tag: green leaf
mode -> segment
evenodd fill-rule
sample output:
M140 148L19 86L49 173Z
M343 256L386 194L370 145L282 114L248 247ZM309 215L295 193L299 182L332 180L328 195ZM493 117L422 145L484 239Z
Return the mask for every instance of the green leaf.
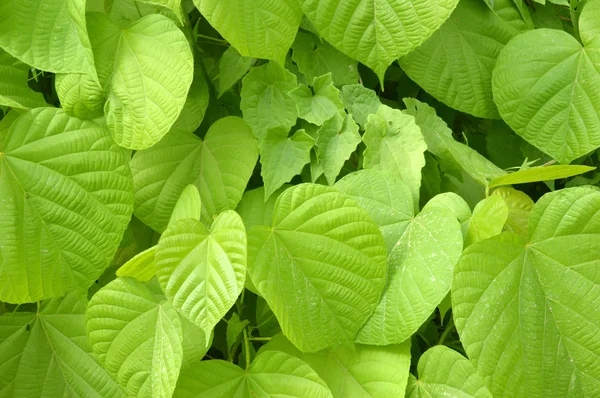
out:
M368 120L368 115L376 113L381 104L378 96L374 91L364 87L362 84L355 84L353 85L347 85L343 86L340 92L340 96L348 111L354 118L359 125L364 129Z
M331 394L324 383L311 367L297 358L282 352L268 351L257 356L249 368L245 371L232 363L221 360L204 361L192 368L182 372L175 391L174 398L189 398L234 397L238 398L270 397L283 396L293 398L330 398Z
M391 251L388 262L387 283L381 299L373 314L359 332L356 339L357 343L377 345L399 344L410 338L427 319L451 289L453 270L461 255L463 244L463 238L460 225L453 213L440 207L426 208L411 220L398 241Z
M107 100L104 108L107 125L117 143L123 147L139 150L150 147L158 142L169 130L175 122L183 109L193 78L193 56L189 45L185 36L171 20L165 16L154 14L144 17L123 29L102 14L93 14L90 18L90 34L94 37L93 42L98 65L100 82L106 86Z
M0 104L8 107L20 109L28 109L46 106L46 103L42 94L34 91L28 86L28 73L30 68L26 65L13 57L8 53L0 49Z
M501 196L504 200L508 208L508 217L505 226L506 230L511 231L524 238L527 238L528 234L528 223L530 212L534 205L533 200L525 193L509 187L503 187L494 190L492 194Z
M255 227L248 233L249 251L248 267L252 280L275 314L285 335L302 351L314 352L329 346L352 342L357 331L369 316L377 304L385 283L386 251L384 241L378 228L363 209L352 199L332 188L311 184L301 184L288 189L280 196L275 207L272 227Z
M333 84L331 73L327 73L326 75L315 77L312 84L312 89L305 85L301 84L296 88L289 92L289 96L295 101L299 117L318 126L322 126L324 122L332 117L336 114L344 114L344 106L339 97L339 91Z
M215 29L243 55L247 57L268 59L277 61L280 65L284 65L285 57L294 39L302 18L302 12L299 2L295 0L278 1L262 0L249 2L244 0L194 0L194 3L201 13Z
M179 116L171 128L171 130L176 130L188 133L194 132L199 127L203 120L208 107L210 98L208 85L203 75L201 67L196 64L194 71L194 77L184 105Z
M39 397L44 398L67 397L124 397L122 390L94 358L85 333L85 312L86 301L72 293L64 297L44 302L38 313L30 312L22 312L8 313L0 316L0 361L2 372L0 379L0 395L4 397Z
M418 379L411 375L406 392L406 398L452 397L469 398L492 398L491 394L469 360L453 350L445 346L437 345L427 350L421 357L418 364Z
M12 109L5 113L0 122L0 153L5 151L4 146L5 148L5 140L9 132L12 125L17 118L25 112L18 110Z
M283 352L298 358L309 365L327 384L334 398L357 397L400 397L404 395L410 363L410 341L397 345L391 345L383 347L377 346L357 345L355 350L343 347L332 349L327 349L314 353L303 353L299 350L281 334L277 334L258 352Z
M450 17L432 36L414 51L400 59L400 65L409 77L438 100L455 109L483 118L498 118L499 114L493 100L491 79L494 66L498 55L504 46L518 31L488 8L482 0L462 0L458 5Z
M161 232L165 230L176 203L185 187L190 184L195 185L200 194L202 207L201 214L203 223L210 224L214 216L225 210L234 209L240 200L255 166L258 156L258 147L249 127L239 117L226 117L215 122L210 128L203 141L193 135L173 131L153 147L143 151L136 152L131 162L135 191L135 212L137 217L155 230Z
M525 159L521 149L523 144L530 145L516 134L503 121L497 120L493 120L486 136L486 148L488 159L498 166L503 169L507 169L522 165Z
M331 72L333 82L337 87L348 85L356 84L359 78L357 62L337 50L328 43L320 41L312 34L299 31L296 36L295 42L292 46L292 59L298 66L299 71L305 76L307 81L312 82L315 78Z
M182 219L191 219L200 220L201 216L201 198L197 188L191 184L184 188L172 212L168 225L172 225Z
M414 50L437 30L450 15L459 1L453 0L444 0L436 2L428 0L419 0L409 3L397 1L372 2L363 0L303 0L303 11L324 38L340 51L368 66L378 75L381 82L388 67L392 62Z
M324 174L329 184L333 185L344 164L350 157L362 140L359 132L359 128L352 117L352 115L347 115L343 118L340 113L335 113L332 118L324 122L322 127L318 130L318 136L316 141L317 157L319 163L323 169Z
M245 75L256 62L256 59L242 56L232 45L223 54L219 62L219 66L218 87L219 97L228 90Z
M376 169L385 171L402 180L410 188L415 205L419 203L419 191L421 183L421 170L425 165L424 153L427 147L420 129L415 122L415 118L382 104L378 109L376 114L369 115L363 140L366 147L364 154L363 165L365 169Z
M454 318L462 344L477 370L494 396L525 396L529 397L568 396L597 396L600 392L600 351L594 343L599 332L600 317L596 303L600 298L599 288L597 248L600 244L600 191L583 188L569 188L544 195L533 208L529 221L529 238L525 240L512 233L508 232L474 244L466 249L455 271L452 295Z
M386 243L389 253L396 244L409 224L414 215L414 207L410 190L407 185L384 172L370 169L350 173L335 184L335 188L356 200L361 207L366 210L373 221L378 225Z
M593 38L593 32L580 31L584 47L572 36L561 30L537 29L517 36L504 48L499 57L493 73L493 88L494 98L502 117L515 132L530 143L560 162L565 164L590 152L600 146L600 122L596 116L600 109L600 94L596 88L600 83L597 70L600 66L600 43ZM581 17L586 19L586 6Z
M183 219L170 226L161 237L156 249L155 260L158 280L165 294L178 311L202 329L206 335L210 334L213 328L232 306L244 287L247 251L245 228L241 219L234 211L227 211L217 216L209 232L199 220Z
M128 396L143 397L171 396L177 380L182 360L182 329L177 313L169 302L159 299L142 283L132 278L125 277L116 279L98 291L89 302L86 312L86 332L94 352L105 368L127 392Z
M578 23L581 38L584 43L590 43L600 35L600 4L596 1L589 1L584 3L584 12L581 13Z
M227 343L228 352L231 352L232 347L236 342L241 334L243 330L249 322L246 318L242 321L237 313L233 313L227 323L226 337Z
M281 127L287 131L296 124L297 116L297 109L294 101L287 93L298 86L296 76L276 63L270 62L259 67L252 68L242 81L241 101L240 106L245 120L252 128L254 134L259 140L263 139L270 128Z
M273 214L276 201L280 194L282 192L290 186L284 185L273 193L266 202L264 199L265 197L265 192L264 187L258 188L245 192L235 211L242 217L247 231L248 231L253 227L258 225L267 226L272 224L273 218Z
M89 75L72 73L74 74L57 74L55 80L55 88L62 107L67 114L82 119L95 119L103 116L103 108L105 101L105 96L103 90L94 78Z
M315 140L311 137L302 129L297 131L289 138L286 131L278 128L270 129L260 144L261 164L262 165L261 174L264 182L265 190L264 200L266 200L278 189L284 184L289 182L293 177L301 173L304 166L310 162L310 151L314 145Z
M472 215L468 221L468 227L465 239L464 246L466 247L476 242L492 237L501 233L508 217L509 209L502 196L497 195L493 195L478 203L475 207Z
M182 6L182 0L135 0L141 3L145 3L158 6L163 7L172 12L181 26L185 25L186 16L184 16L184 12Z
M137 254L120 267L116 272L116 276L128 276L136 279L142 282L148 282L155 276L156 272L154 257L157 246L153 246Z
M183 335L182 347L183 357L181 370L186 370L200 363L203 359L208 351L211 347L213 338L212 334L207 336L202 329L190 321L185 317L178 313L182 329L182 337Z
M503 185L521 184L526 183L561 179L585 173L597 169L594 167L579 165L549 165L551 166L535 167L522 170L499 177L494 178L490 183L488 187L495 187Z
M85 2L77 0L4 0L0 6L0 47L22 62L40 70L56 73L88 73L95 78L94 61L90 42L86 31Z
M415 117L415 121L421 130L423 136L427 145L427 149L443 161L442 168L447 171L454 170L458 167L462 168L465 172L482 185L487 186L492 179L508 174L505 171L499 168L476 151L468 146L454 140L452 136L452 132L441 118L437 116L434 109L428 105L413 98L404 98L404 102L407 108L404 112Z
M0 153L0 234L0 301L15 303L31 302L64 295L76 289L86 290L102 273L114 255L131 215L133 194L130 169L127 163L130 155L114 144L105 128L91 121L82 121L68 116L62 110L54 108L39 108L23 114L13 123L4 143L4 153Z

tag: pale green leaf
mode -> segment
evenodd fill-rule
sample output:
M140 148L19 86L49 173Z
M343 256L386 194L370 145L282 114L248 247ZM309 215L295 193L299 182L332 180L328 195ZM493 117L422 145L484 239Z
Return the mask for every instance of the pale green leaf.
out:
M511 231L525 238L528 236L528 223L530 212L534 205L533 200L525 193L509 187L503 187L494 190L492 194L501 196L504 200L508 208L508 217L505 226L506 230Z
M227 322L226 337L228 352L231 352L231 349L238 339L238 338L242 333L243 329L250 323L247 319L241 320L237 313L233 313L230 318Z
M200 221L189 219L181 220L169 227L162 236L158 244L155 255L155 261L158 279L163 290L178 311L202 329L206 335L210 334L213 328L232 306L244 287L247 251L245 228L241 219L235 212L230 210L220 214L213 223L210 232Z
M213 27L244 56L248 57L274 60L283 65L287 53L293 42L302 18L302 11L298 0L281 0L277 1L267 0L250 1L240 0L194 0L194 4Z
M334 48L329 43L320 41L312 34L299 31L296 36L295 42L292 46L292 58L297 65L300 72L305 76L307 81L312 82L315 78L331 72L333 82L337 87L342 86L356 84L359 78L358 71L357 62Z
M197 63L194 68L194 77L188 93L187 98L179 116L171 128L171 130L176 130L189 133L193 132L199 127L203 120L208 107L210 98L209 87L203 75L201 68Z
M161 15L153 14L142 18L125 28L121 28L105 16L95 13L90 18L90 32L98 68L98 76L107 93L107 101L104 108L107 125L117 143L123 147L139 150L150 147L155 144L168 132L179 116L184 106L194 75L192 51L186 38L173 21Z
M153 246L137 254L120 267L116 272L116 276L127 276L132 277L142 282L148 282L155 276L156 272L154 257L157 246Z
M581 38L584 43L591 43L596 37L600 35L600 2L596 1L586 1L584 7L585 11L581 13L578 23L579 27L580 33Z
M89 302L86 312L86 332L94 352L105 368L127 392L128 396L144 397L171 396L176 384L182 361L182 329L177 313L169 302L159 299L142 283L132 278L125 277L116 279L98 291Z
M250 69L256 63L256 59L242 56L232 45L224 52L219 61L219 66L218 87L219 97L241 79L243 78Z
M497 195L493 195L478 203L474 208L473 213L468 222L468 227L465 239L464 246L466 247L476 242L492 237L501 233L508 217L509 209L502 196Z
M498 112L492 96L491 75L498 55L506 43L519 32L490 9L480 0L462 0L458 5L450 17L432 36L414 51L400 59L400 65L409 77L438 100L455 109L483 118L499 118Z
M279 196L290 185L284 185L272 194L267 201L264 200L265 196L265 192L264 187L258 188L245 192L235 211L242 217L247 231L248 231L253 227L259 225L268 226L272 224L273 220L273 214L276 201Z
M358 202L361 207L365 209L373 221L379 226L389 252L396 244L408 226L411 219L414 215L414 206L411 192L407 185L385 172L374 170L362 170L348 174L336 183L335 187Z
M385 283L386 254L385 243L377 226L356 202L333 188L311 184L301 184L288 189L280 196L275 207L272 227L254 227L248 234L249 250L248 269L254 283L275 314L285 335L302 351L314 352L329 346L352 342L357 331L369 316L377 304Z
M493 87L494 99L502 117L515 132L536 147L564 164L568 163L590 152L600 146L600 121L596 116L600 111L600 91L596 90L600 83L600 77L597 72L600 67L600 43L596 39L593 32L581 31L584 47L574 37L563 31L544 29L537 29L517 36L504 48L499 57L493 73ZM581 17L586 18L586 6Z
M174 398L202 398L225 397L248 398L262 397L317 398L330 398L331 394L325 384L310 366L299 359L283 352L267 351L257 356L247 371L229 362L221 360L204 361L192 368L182 372L175 391Z
M347 85L343 86L340 92L340 96L348 111L354 118L359 125L364 129L368 120L368 115L376 113L381 103L378 96L374 91L364 87L362 84L355 84L353 85Z
M352 115L347 115L344 117L339 113L335 113L332 118L324 122L322 127L318 131L318 136L316 141L317 157L318 161L329 184L333 185L344 164L355 150L362 139L359 133L359 128L352 117Z
M469 360L453 350L445 346L438 345L429 349L420 357L418 365L418 380L411 375L405 398L453 397L458 398L492 398L491 394Z
M301 172L304 166L310 162L310 151L316 141L302 130L296 131L291 137L287 137L287 131L276 128L269 130L266 136L260 144L261 163L262 167L261 172L265 188L265 194L264 199L266 200L279 188Z
M95 78L94 61L91 45L86 31L85 0L4 0L0 6L0 47L17 59L40 70L58 73L88 73Z
M10 128L14 122L20 115L25 112L18 110L12 109L6 112L0 121L0 152L4 152L5 140L10 130Z
M76 289L86 290L108 266L115 253L131 215L133 198L131 176L128 164L129 155L115 144L105 128L91 121L83 121L68 116L62 110L54 108L38 108L22 115L13 123L5 140L0 159L0 300L13 303L31 302L64 295Z
M326 75L315 77L312 83L312 88L302 84L293 90L289 92L289 96L295 101L299 117L313 124L320 126L327 120L337 114L342 114L344 111L344 107L339 96L339 91L333 84L331 73L327 73Z
M172 212L168 225L171 225L182 219L191 219L200 220L201 216L201 198L197 188L191 184L184 188Z
M103 116L103 108L105 101L105 96L102 89L95 79L88 75L84 74L57 74L55 80L55 88L62 107L67 114L82 119L95 119Z
M0 368L2 375L0 379L0 397L38 397L42 398L71 397L101 398L108 397L124 397L123 391L95 359L86 337L84 310L87 302L71 292L68 296L42 303L38 313L28 312L8 313L0 316Z
M410 338L427 319L451 289L453 270L460 257L463 246L463 238L460 225L452 212L439 207L425 209L410 221L396 245L392 248L388 262L387 283L381 299L373 314L359 332L356 339L357 343L377 345L399 344Z
M459 1L453 0L432 1L428 0L419 0L412 2L405 2L397 0L374 1L364 0L303 0L303 11L322 36L337 49L371 68L379 77L382 82L385 71L392 62L414 50L437 30L450 15Z
M535 167L522 170L499 177L493 179L488 186L493 187L504 185L520 184L534 182L554 180L570 177L596 169L593 167L582 165L549 165L551 166Z
M297 123L297 111L295 102L287 93L297 87L297 80L295 75L273 62L258 67L252 68L242 81L241 101L240 106L245 120L252 128L254 134L260 141L265 137L269 129L279 127L288 130Z
M280 333L271 339L268 344L261 348L260 353L267 351L283 352L296 357L309 365L327 384L334 398L359 397L385 398L390 397L402 397L405 391L410 363L410 340L399 345L379 346L356 345L356 350L341 347L334 349L327 349L314 353L303 353L299 350Z
M163 7L170 11L174 14L178 21L179 25L183 26L187 18L184 16L184 12L182 6L182 0L135 0L141 3L145 3L157 6Z
M419 127L415 122L415 118L398 110L382 105L378 109L376 114L369 115L363 140L366 147L364 154L363 165L365 169L376 169L385 171L402 180L410 188L415 205L419 203L419 191L421 183L421 170L425 165L424 153L427 146Z
M474 244L466 249L455 271L452 294L454 318L464 349L494 396L558 397L592 397L600 395L600 349L596 343L600 328L600 312L597 303L600 297L597 250L600 244L600 192L585 188L569 188L544 195L533 208L529 221L529 236L527 240L508 232Z
M8 53L0 48L0 104L8 107L22 109L28 109L46 106L46 103L42 94L34 91L28 86L28 73L30 68L26 65L13 57Z
M202 206L201 215L204 222L210 225L213 217L223 211L235 208L240 200L255 166L258 156L258 146L249 127L239 117L226 117L215 122L210 128L203 141L193 135L172 131L156 145L146 150L137 152L131 162L134 179L135 195L135 213L138 218L157 231L162 232L166 228L176 203L185 187L191 183L199 190Z

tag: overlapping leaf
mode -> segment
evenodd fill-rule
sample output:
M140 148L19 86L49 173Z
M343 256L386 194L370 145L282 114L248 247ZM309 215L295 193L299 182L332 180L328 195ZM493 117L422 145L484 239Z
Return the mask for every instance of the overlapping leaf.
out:
M34 91L27 85L29 67L13 57L8 53L0 49L0 105L21 109L28 109L45 106L46 103L42 94Z

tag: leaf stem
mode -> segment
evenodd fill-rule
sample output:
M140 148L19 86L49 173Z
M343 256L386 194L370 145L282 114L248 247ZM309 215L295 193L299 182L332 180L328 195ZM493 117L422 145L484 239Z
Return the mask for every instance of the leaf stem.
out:
M455 329L453 321L453 318L451 317L449 322L448 323L438 342L437 345L442 345L449 333Z
M269 341L273 338L269 337L249 337L248 340L253 341Z
M244 328L243 331L243 336L246 354L246 366L245 368L247 372L250 366L250 359L249 344L249 340L247 330L247 328Z

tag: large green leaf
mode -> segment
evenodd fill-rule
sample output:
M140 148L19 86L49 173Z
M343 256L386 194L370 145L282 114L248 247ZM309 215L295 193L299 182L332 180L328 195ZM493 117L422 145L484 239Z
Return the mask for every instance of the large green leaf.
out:
M296 88L289 92L289 96L293 98L296 104L299 117L315 125L322 126L324 122L332 117L336 114L344 114L344 107L339 96L339 90L334 86L331 73L314 78L311 87L301 84Z
M107 130L98 124L69 117L62 110L54 108L38 108L19 117L12 125L6 138L0 160L0 301L16 303L30 302L63 295L75 289L87 289L102 273L114 255L132 213L132 188L131 173L127 164L128 154L113 142Z
M231 210L218 215L209 231L199 220L183 219L170 226L160 239L155 254L155 262L158 280L165 294L172 302L174 307L182 314L202 329L206 335L210 334L213 328L232 306L243 289L246 275L246 260L247 254L246 235L243 222L237 213Z
M377 226L356 202L333 188L311 184L301 184L288 189L281 195L276 203L272 227L253 227L248 236L249 254L248 268L252 280L275 314L285 335L301 350L311 352L317 351L329 346L352 342L359 328L367 319L377 304L384 286L386 261L385 243Z
M147 148L155 144L166 134L177 119L183 108L193 79L193 56L187 39L172 20L162 15L154 14L142 18L125 28L121 28L107 17L97 12L88 17L100 81L107 92L107 101L105 105L106 122L115 140L118 144L127 148L139 150Z
M192 134L172 131L156 145L146 150L137 152L131 162L135 191L135 213L138 218L157 231L164 232L177 201L185 187L190 184L194 184L200 193L202 208L201 215L204 222L210 225L213 217L223 211L235 208L240 200L255 166L258 156L258 147L250 129L240 117L226 117L215 122L210 128L203 141Z
M333 185L343 166L350 157L362 140L359 132L359 128L351 115L347 115L343 116L339 113L335 113L332 118L324 122L318 133L316 142L317 156L318 161L329 184Z
M421 213L411 219L400 238L391 251L388 263L387 282L382 298L373 314L359 332L356 341L360 343L378 345L398 344L410 338L427 319L451 289L454 266L459 260L463 245L463 237L460 224L453 213L438 206L429 208L426 206Z
M400 59L400 65L409 77L437 99L453 108L479 117L490 118L498 118L499 114L492 96L491 76L498 55L506 43L519 32L495 13L482 0L462 0L447 21L426 41L414 51Z
M210 98L209 87L205 79L200 65L196 64L194 67L194 75L192 83L188 92L187 98L179 116L171 128L171 130L177 130L188 133L193 132L199 127L203 120L208 107Z
M410 340L399 345L379 346L357 345L355 350L343 347L332 349L327 349L314 353L303 353L299 350L280 333L271 339L268 344L262 347L260 352L270 351L283 352L296 357L309 365L327 384L334 398L359 397L371 397L375 398L400 397L404 395L410 364Z
M229 362L221 360L204 361L197 365L182 372L175 391L174 398L201 398L224 397L249 398L259 397L320 398L331 398L331 392L311 367L299 359L283 352L273 351L267 351L257 356L247 371Z
M254 134L260 141L265 137L269 129L279 127L288 130L297 123L297 111L295 102L287 93L297 87L297 81L296 76L276 63L270 62L259 67L252 68L242 81L241 101L240 106L245 120L252 128Z
M375 1L369 0L303 0L303 11L324 38L340 51L356 59L375 71L381 81L388 66L398 58L407 54L416 48L436 31L450 15L459 1L453 0L432 1L428 0L418 0L411 2L396 0Z
M284 184L289 182L295 176L300 174L305 165L310 162L310 152L316 141L303 130L297 130L292 136L288 137L287 131L279 128L270 129L260 144L260 149L261 175L264 181L265 193L265 201L278 189Z
M40 70L58 73L88 73L94 77L95 73L93 56L90 41L87 34L85 12L86 1L81 0L4 0L0 6L0 47L17 59Z
M600 263L597 253L600 246L600 191L584 188L570 188L544 195L533 208L529 221L529 236L527 240L508 232L474 244L466 249L455 271L452 294L454 317L462 344L477 370L494 396L559 397L594 397L600 395L600 348L596 342L600 329L600 311L597 305L600 296L598 267Z
M419 127L415 122L415 118L398 110L382 105L378 109L376 114L369 115L363 140L366 147L364 154L363 165L365 169L376 169L385 171L402 180L410 188L415 204L419 204L419 192L421 184L421 170L425 165L424 153L427 146Z
M171 396L177 380L182 361L182 329L177 313L169 302L159 299L142 283L132 278L125 277L116 279L98 291L89 302L86 312L86 332L94 352L106 369L126 391L128 396L143 397Z
M244 56L255 58L262 58L274 60L283 65L288 51L293 42L302 18L302 12L298 0L281 0L277 1L269 0L246 1L242 0L193 0L196 6L212 26Z
M86 339L84 314L86 301L73 292L65 297L44 302L37 313L29 312L10 313L0 316L0 397L37 397L44 398L67 397L95 398L114 397L124 397L122 390L93 357L91 348Z
M418 364L418 379L411 375L406 392L406 398L454 397L459 398L492 398L492 396L470 361L455 351L445 346L438 345L427 350L421 357Z
M500 55L493 73L493 88L494 98L502 117L513 130L530 143L562 163L568 163L590 152L600 146L600 121L596 116L600 111L600 77L598 73L600 66L600 42L597 35L586 31L585 23L581 35L583 46L574 37L563 31L546 29L539 29L519 35L509 42ZM586 6L582 13L582 19L586 18Z
M414 206L411 192L407 185L385 172L374 170L361 170L347 175L335 184L335 188L356 200L367 212L374 222L379 226L389 252L396 244L409 224L414 215Z
M29 67L13 57L8 53L0 49L0 105L21 109L28 109L46 106L46 103L42 94L34 91L28 86L28 75Z

